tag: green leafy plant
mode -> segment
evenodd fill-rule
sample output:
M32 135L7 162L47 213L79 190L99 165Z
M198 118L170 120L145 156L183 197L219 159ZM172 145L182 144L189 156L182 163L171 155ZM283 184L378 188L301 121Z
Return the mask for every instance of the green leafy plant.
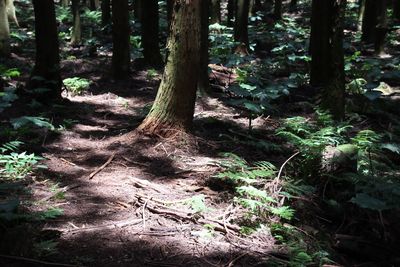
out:
M75 77L71 77L73 78L68 78L63 80L63 82L67 89L69 91L74 95L80 95L82 94L89 89L91 82L90 80L83 78Z

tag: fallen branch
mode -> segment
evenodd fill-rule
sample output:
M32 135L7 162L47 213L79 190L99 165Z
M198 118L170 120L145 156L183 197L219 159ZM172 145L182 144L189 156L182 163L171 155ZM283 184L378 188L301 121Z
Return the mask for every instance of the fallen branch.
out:
M89 175L89 179L93 179L95 175L99 173L101 171L111 163L115 156L115 153L113 153L106 162L107 163L105 163L100 167L93 172Z

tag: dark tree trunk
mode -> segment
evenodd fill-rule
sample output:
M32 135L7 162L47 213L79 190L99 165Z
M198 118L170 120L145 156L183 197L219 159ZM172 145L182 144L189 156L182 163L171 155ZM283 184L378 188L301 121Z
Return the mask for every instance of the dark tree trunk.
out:
M59 46L57 25L56 21L54 1L52 0L33 0L33 4L35 17L35 34L36 50L35 65L32 71L28 87L30 88L38 100L45 103L50 103L61 98L61 92L62 82L60 74L60 67ZM47 88L46 92L42 91Z
M384 49L385 39L388 31L387 18L387 0L380 0L378 4L377 14L378 13L377 19L377 23L375 31L376 31L375 41L374 46L375 44L375 53L378 55L384 53Z
M177 130L189 130L192 125L198 80L200 63L201 25L201 7L203 0L193 0L189 1L175 1L174 8L174 13L167 47L169 49L167 62L157 96L152 108L143 123L139 127L137 131L148 134L156 134L166 136L176 134Z
M293 13L294 12L297 10L297 0L291 0L290 3L289 7L289 11Z
M73 24L71 38L71 45L77 45L81 44L82 39L81 30L80 8L80 0L72 0L72 6L71 6L73 18Z
M345 87L344 61L343 40L343 29L344 13L346 4L346 0L329 0L323 1L317 0L313 0L312 7L312 21L311 38L310 43L312 60L311 65L311 84L316 87L321 87L322 91L321 107L327 110L333 115L335 119L342 119L344 116L344 106L345 101L344 97Z
M141 22L142 18L143 17L141 17L143 13L142 10L142 1L140 0L134 0L133 4L134 10L134 16L137 21Z
M362 26L362 41L366 42L367 43L374 43L376 36L376 29L377 21L378 13L377 15L378 5L378 1L376 0L366 0Z
M113 0L112 3L113 41L113 48L112 65L113 77L116 79L123 79L127 78L129 74L130 64L130 36L129 15L128 0Z
M278 20L282 19L282 0L275 0L274 5L274 16L276 20Z
M211 0L211 10L210 14L211 18L211 24L215 24L216 23L221 24L221 0ZM207 0L202 0L205 1Z
M173 11L173 7L174 1L172 0L166 0L167 6L167 15L168 25L168 29L170 29L172 19Z
M142 26L141 33L142 39L143 53L146 65L153 67L158 68L162 67L163 63L160 51L159 44L159 25L158 0L138 0L142 2L140 3L142 12L145 12L141 15L142 21Z
M209 53L209 39L208 41L209 35L209 5L206 1L202 1L201 8L201 39L200 50L201 48L200 57L200 68L199 72L198 89L200 93L206 93L210 91L209 77L208 73Z
M103 27L110 24L111 22L111 7L110 0L102 0L101 4L102 16L102 25Z
M399 21L400 21L400 1L398 0L394 0L393 5L393 14L395 19Z
M240 43L241 45L240 46L246 50L247 50L249 44L248 33L248 26L249 4L249 0L236 0L237 2L235 15L234 35L234 39L235 41Z
M234 25L233 20L234 20L235 12L235 0L228 0L227 5L227 25L231 27Z

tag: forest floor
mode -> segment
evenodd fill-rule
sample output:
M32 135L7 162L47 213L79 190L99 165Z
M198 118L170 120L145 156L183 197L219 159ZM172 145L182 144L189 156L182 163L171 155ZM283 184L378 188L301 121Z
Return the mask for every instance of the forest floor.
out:
M40 203L40 209L45 206L62 208L63 215L42 225L41 235L57 241L57 253L47 258L53 262L60 262L86 266L264 266L269 259L285 261L285 249L277 244L269 231L246 238L240 235L238 226L227 223L235 213L229 201L232 193L209 181L219 170L220 152L233 152L245 158L262 159L278 162L284 161L278 156L268 155L237 143L225 137L246 135L248 120L233 108L226 105L218 96L200 98L196 106L194 134L181 139L182 133L167 139L134 135L134 130L146 114L155 96L160 76L148 77L145 71L136 71L128 82L116 82L106 77L96 77L95 72L101 72L100 66L108 66L105 62L82 61L78 63L63 61L63 72L82 77L89 76L94 82L89 91L82 96L64 95L70 101L56 117L75 122L73 126L57 134L47 133L42 142L42 154L48 169L37 176L29 186L31 200ZM253 123L253 130L261 129L265 139L270 138L273 128L279 125L274 118L258 118ZM44 266L39 262L22 261L21 265L16 264L15 259L1 259L2 266ZM207 209L200 214L193 211L191 205L196 197L204 198Z

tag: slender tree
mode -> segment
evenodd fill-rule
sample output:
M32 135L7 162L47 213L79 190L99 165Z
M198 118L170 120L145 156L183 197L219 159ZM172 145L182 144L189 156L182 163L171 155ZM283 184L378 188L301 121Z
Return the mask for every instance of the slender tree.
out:
M227 5L227 25L231 27L232 25L233 27L233 22L235 15L235 1L237 0L228 0Z
M274 5L274 16L276 20L278 20L282 19L282 0L275 0Z
M376 31L375 42L374 41L375 49L375 53L378 55L384 53L384 49L385 39L388 31L387 18L387 0L380 0L378 5L377 14L377 23L375 31Z
M359 5L358 20L357 30L360 31L362 31L363 20L365 9L365 4L366 0L359 0L358 3Z
M171 28L168 43L168 57L162 80L154 103L150 112L138 129L141 133L168 135L175 133L176 129L187 130L191 128L194 113L194 109L199 72L200 58L201 30L201 7L203 0L175 0L174 4Z
M378 12L378 2L380 1L374 0L365 0L365 7L363 16L362 31L362 41L366 42L367 43L374 43L376 36L376 30L378 15L377 10Z
M206 1L202 1L201 12L201 31L200 64L199 76L198 85L198 89L201 93L206 92L206 93L210 91L209 76L208 72L209 56L209 12L209 5Z
M217 23L221 24L221 0L211 0L211 10L210 8L211 24L213 24Z
M234 38L236 42L240 42L241 43L239 51L241 52L244 50L248 51L247 50L249 44L248 33L248 26L249 4L250 0L236 0L237 3L236 8L235 17L234 34Z
M6 0L0 0L0 55L8 55L10 51L10 43L9 45L10 33L9 24L7 12Z
M321 106L332 114L336 119L340 119L344 117L344 99L345 85L344 62L343 39L343 28L344 12L346 4L346 0L328 0L324 1L318 0L313 0L312 4L311 35L310 44L312 61L311 62L311 86L320 87L322 96Z
M102 25L103 27L110 24L111 22L111 7L110 0L102 0L101 5L102 17Z
M32 71L28 86L36 95L38 100L42 102L51 103L52 101L61 99L61 92L62 82L60 72L59 44L54 2L53 0L33 0L34 13L35 17L35 34L36 50L35 65ZM43 89L47 89L44 93Z
M72 4L71 6L73 18L73 24L71 38L71 45L77 45L81 44L82 38L81 31L81 27L80 8L80 0L72 0Z
M147 65L153 67L158 68L162 66L163 64L159 46L159 25L158 0L140 0L141 12L144 13L140 16L142 19L141 24L142 28L141 31L143 51L144 58Z
M113 0L112 3L113 41L113 48L112 65L113 77L116 79L123 79L127 78L129 73L130 67L130 36L129 15L128 0Z

